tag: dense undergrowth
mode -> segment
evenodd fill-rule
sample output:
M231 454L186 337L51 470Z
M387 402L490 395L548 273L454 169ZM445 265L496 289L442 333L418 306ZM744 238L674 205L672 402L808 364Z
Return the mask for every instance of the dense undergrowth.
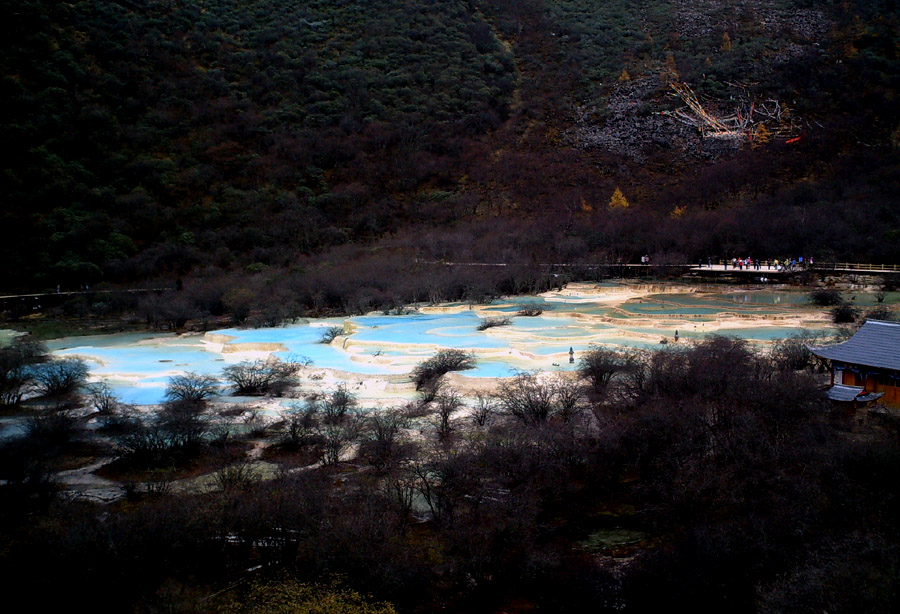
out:
M272 459L320 457L323 467L279 473L261 480L240 457L247 438L198 437L207 409L192 403L186 422L181 398L141 418L129 430L109 431L117 441L118 468L148 463L145 447L134 447L135 438L163 446L151 460L157 472L144 473L122 502L103 504L61 498L53 474L64 460L87 454L72 445L83 437L75 420L54 430L34 428L23 438L0 445L0 525L5 546L0 555L0 571L39 608L61 605L88 591L94 611L275 611L278 603L306 604L311 591L325 603L340 598L404 612L487 612L520 609L648 612L675 605L701 612L851 611L890 612L896 607L898 557L896 465L899 455L896 422L827 407L818 389L814 363L793 363L793 352L756 353L742 340L712 336L697 344L646 353L620 353L597 348L582 365L583 380L545 379L525 373L475 401L471 417L453 413L429 426L454 396L445 388L433 401L383 412L361 413L342 390L287 415L284 424L253 435L279 451ZM179 494L165 478L167 453L170 472L189 470L200 454L220 459L215 482L201 493ZM346 453L348 437L361 444L351 460L328 452L334 445ZM62 411L57 408L38 418L49 424Z

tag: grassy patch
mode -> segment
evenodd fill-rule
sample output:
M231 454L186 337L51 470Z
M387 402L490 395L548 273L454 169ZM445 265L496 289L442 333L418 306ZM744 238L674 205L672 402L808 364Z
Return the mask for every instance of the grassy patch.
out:
M610 528L597 530L588 535L586 539L578 543L579 547L590 553L606 552L612 550L617 550L625 547L636 546L647 539L649 535L643 532L630 529L620 528Z

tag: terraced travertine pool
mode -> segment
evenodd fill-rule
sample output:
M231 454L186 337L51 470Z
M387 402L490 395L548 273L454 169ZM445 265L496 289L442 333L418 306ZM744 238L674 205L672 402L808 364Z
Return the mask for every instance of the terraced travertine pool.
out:
M672 342L676 331L685 342L716 333L734 335L761 344L810 330L828 334L830 329L826 311L809 305L803 292L747 289L728 293L691 291L682 286L570 283L565 290L536 296L501 299L487 305L452 304L422 307L406 315L371 315L311 320L269 329L224 329L201 335L125 334L57 339L47 344L57 356L82 356L89 364L92 379L105 379L124 402L140 405L160 403L169 377L189 371L217 376L227 364L268 356L309 358L315 368L328 372L333 381L380 377L395 381L440 348L455 348L475 352L478 367L462 374L469 378L508 377L518 370L571 371L578 364L569 364L570 348L577 357L592 345L645 348L660 347L660 341ZM477 331L483 317L510 316L510 325ZM345 334L326 345L319 342L325 328L344 325ZM539 317L516 316L524 304L537 304L545 310ZM373 387L391 398L388 384Z

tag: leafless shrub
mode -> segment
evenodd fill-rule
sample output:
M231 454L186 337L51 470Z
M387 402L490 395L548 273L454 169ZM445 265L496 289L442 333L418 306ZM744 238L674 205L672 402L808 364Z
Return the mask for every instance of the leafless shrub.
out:
M314 401L309 401L303 407L298 404L294 404L288 412L286 420L283 427L284 431L283 443L294 448L298 448L314 440L316 431L317 419L319 408L318 404Z
M487 426L492 422L497 409L497 405L495 401L491 396L480 393L475 394L475 402L472 408L472 420L475 425L479 427Z
M170 378L165 391L165 398L169 401L179 401L192 403L205 401L219 392L219 383L217 379L208 375L203 375L191 372L187 372Z
M115 412L118 407L118 401L106 381L98 381L87 386L88 397L88 401L93 408L101 415L109 415Z
M453 371L469 370L475 367L475 359L472 353L457 349L443 349L433 356L416 366L411 373L417 390L421 390L427 383L435 381L447 373Z
M554 388L555 404L555 413L565 422L570 422L580 414L584 407L584 393L579 383L575 381L568 381L559 376L556 381L549 384Z
M208 434L210 446L220 449L225 449L231 440L233 434L232 425L226 422L220 422L213 422L209 428Z
M147 466L157 466L162 457L171 447L169 439L162 428L144 425L140 425L132 431L123 434L117 439L119 457L133 459L136 463Z
M219 490L226 492L243 489L247 487L258 479L258 472L251 462L247 459L241 459L224 466L217 471L214 477L215 483Z
M348 412L356 407L358 403L356 396L349 391L343 383L334 390L318 402L319 410L323 416L324 423L333 424L339 423L344 419Z
M47 350L43 344L26 337L18 338L8 345L0 348L0 405L16 405L28 394L34 390L35 382L33 369L29 366L42 362L46 360Z
M775 341L770 354L775 368L784 371L795 371L809 368L817 364L817 359L808 349L808 345L816 345L819 340L816 335L808 331L803 332Z
M823 288L814 290L809 293L809 299L812 304L819 306L835 306L841 304L842 300L840 292L836 290Z
M426 416L429 412L429 405L430 401L424 401L423 392L419 391L417 400L406 403L401 409L402 412L405 417L410 420Z
M577 383L560 378L550 381L543 381L534 373L523 372L511 379L502 383L495 394L496 401L501 411L516 418L527 425L535 425L545 422L553 416L557 415L568 421L580 411L583 401L583 394Z
M544 307L537 303L527 303L522 305L517 314L517 315L525 317L534 317L542 315L544 311Z
M435 400L445 385L444 381L439 378L427 382L418 389L417 394L418 405L422 408L426 408L431 403Z
M491 328L507 326L511 324L511 319L508 317L489 317L483 319L477 327L477 331L483 331Z
M632 356L625 353L596 346L593 346L581 356L578 368L579 375L589 382L593 390L598 393L603 392L616 374L628 369L632 363Z
M60 446L64 445L72 439L77 431L78 425L74 415L68 411L53 411L45 414L29 417L25 427L25 432L28 438L39 442L43 447Z
M899 314L888 306L883 304L879 304L866 312L863 319L866 320L895 321L900 318L900 314Z
M368 420L368 429L369 436L366 447L371 463L380 468L393 464L401 447L402 431L408 424L408 417L398 410L386 410L388 411L374 413Z
M243 414L242 421L251 436L258 437L264 435L266 426L265 420L259 410L254 408Z
M227 366L223 371L224 379L230 382L233 386L236 394L251 395L281 394L293 384L293 376L300 370L302 363L291 361L281 361L274 358L266 360L244 361L234 365Z
M832 308L831 313L833 322L839 324L854 323L859 316L860 310L852 303L846 301Z
M161 497L171 493L174 485L174 476L172 470L160 469L152 472L143 483L145 494L150 497Z
M463 405L460 395L454 389L446 389L437 396L436 401L438 409L436 425L436 431L440 440L446 440L451 434L454 429L451 418L452 414Z
M344 334L344 326L334 326L328 327L323 330L318 343L326 344L330 344L335 338Z
M165 403L158 416L158 423L168 440L170 446L181 448L192 448L200 445L209 430L209 422L205 404L201 401L191 401L179 400Z
M36 389L40 394L48 396L57 396L66 395L76 392L84 383L88 374L87 364L79 358L66 358L42 363L32 367L32 376L35 382Z
M339 463L343 455L358 439L362 431L363 424L358 415L348 415L342 422L336 423L325 422L318 428L317 433L320 439L319 458L323 466L334 466Z

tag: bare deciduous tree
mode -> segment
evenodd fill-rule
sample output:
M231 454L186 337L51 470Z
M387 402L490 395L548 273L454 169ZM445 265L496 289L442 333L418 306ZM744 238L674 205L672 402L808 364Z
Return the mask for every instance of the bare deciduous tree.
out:
M87 386L88 398L90 404L98 413L105 416L113 414L118 407L119 403L112 390L106 381L102 380L91 384Z
M492 421L497 409L497 405L495 401L491 396L480 393L475 394L475 402L472 408L472 420L475 425L481 427L489 425Z
M489 317L481 320L478 326L476 327L478 331L483 331L491 328L509 326L512 321L510 317Z
M345 384L341 383L338 387L319 401L319 411L322 413L324 422L332 424L337 424L344 420L348 412L355 408L358 403L356 396L347 389Z
M446 440L451 434L454 429L451 418L453 413L463 405L460 395L454 389L446 389L437 396L436 401L438 408L436 425L436 429L439 439Z
M46 360L47 351L45 346L41 343L26 337L16 339L10 344L0 349L0 405L17 405L30 392L35 388L34 371L29 366Z
M217 379L208 375L203 375L192 372L187 372L183 374L174 376L170 378L165 391L165 398L169 401L182 401L192 403L203 402L219 393L219 383Z
M223 377L233 385L235 393L243 395L253 395L280 394L293 383L292 379L302 366L302 362L286 361L281 361L275 358L270 358L266 360L244 361L234 365L227 366L223 371Z
M524 372L500 385L494 396L501 411L516 418L528 426L540 424L557 415L567 422L581 411L583 400L583 393L578 383L562 377L557 377L545 382L535 373Z
M48 396L59 396L74 393L84 384L88 374L87 364L79 358L66 358L42 363L33 367L33 376L37 390L40 394Z
M536 424L546 421L554 412L555 391L553 387L540 381L536 374L524 372L500 384L496 394L496 399L501 409L506 413L529 425Z
M475 359L472 353L457 349L443 349L433 356L416 366L412 372L412 377L416 386L416 390L420 390L429 383L440 378L448 372L467 370L475 367Z
M614 376L629 367L630 357L622 352L594 346L582 355L578 367L578 373L585 379L589 381L594 391L599 393L605 390Z
M373 464L382 469L395 461L401 441L401 432L408 424L408 418L399 410L388 410L387 411L374 413L369 419L368 430L370 437L368 446Z
M330 344L333 340L339 336L343 335L345 331L344 326L333 326L323 329L323 330L318 343L326 344Z
M334 466L339 463L343 455L358 439L362 430L362 422L357 415L350 415L340 422L325 422L318 428L318 434L321 440L319 458L323 466Z
M168 438L171 447L188 448L199 445L209 430L209 422L206 413L206 405L203 401L189 400L176 400L165 403L158 416L159 425Z
M314 438L317 421L317 416L319 408L317 403L313 402L308 402L303 406L295 404L291 408L287 413L286 420L284 424L284 443L289 446L294 448L298 448L309 442Z
M533 317L540 316L543 312L545 308L539 303L534 302L530 302L522 305L516 315L527 317Z

